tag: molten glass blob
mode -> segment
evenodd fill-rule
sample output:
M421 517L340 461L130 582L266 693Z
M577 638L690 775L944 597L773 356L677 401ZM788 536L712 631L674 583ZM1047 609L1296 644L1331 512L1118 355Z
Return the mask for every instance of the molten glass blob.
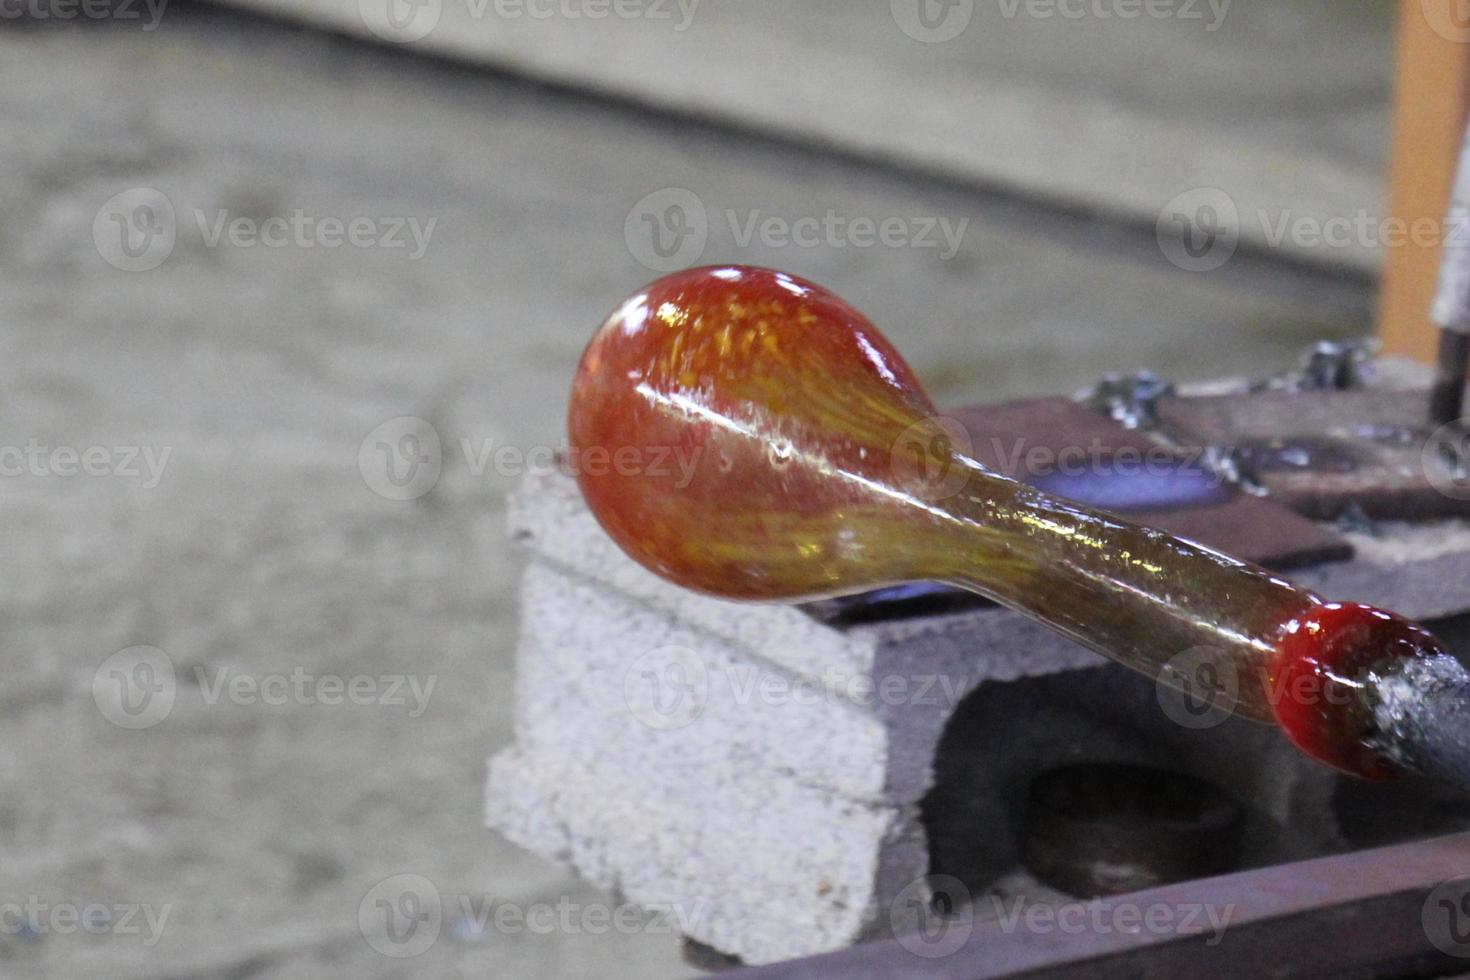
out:
M1206 697L1246 717L1279 724L1298 746L1320 760L1357 776L1386 777L1396 769L1370 742L1373 712L1363 693L1368 676L1398 659L1437 655L1434 638L1402 619L1362 606L1329 604L1266 571L1184 540L1056 498L989 471L968 455L965 434L939 416L909 367L873 325L834 294L787 274L744 266L689 270L661 279L624 303L595 334L577 370L570 407L570 435L580 486L592 511L615 541L638 562L681 586L732 599L798 601L920 580L949 582L995 599L1158 681L1183 688L1208 676Z

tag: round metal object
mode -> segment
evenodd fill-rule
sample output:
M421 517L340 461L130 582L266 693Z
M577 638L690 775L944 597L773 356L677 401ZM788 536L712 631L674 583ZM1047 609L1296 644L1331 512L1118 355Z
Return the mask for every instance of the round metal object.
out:
M1108 896L1223 873L1236 867L1243 808L1213 784L1186 774L1133 765L1087 764L1046 771L1031 784L1022 850L1024 865L1042 882L1076 897Z

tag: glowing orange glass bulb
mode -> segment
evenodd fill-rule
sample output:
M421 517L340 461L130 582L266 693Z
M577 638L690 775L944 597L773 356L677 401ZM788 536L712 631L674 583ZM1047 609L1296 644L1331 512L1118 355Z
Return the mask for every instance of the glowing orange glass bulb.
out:
M1304 751L1342 770L1373 778L1394 774L1402 760L1374 743L1374 706L1364 694L1367 677L1402 660L1439 656L1433 637L1402 619L1362 606L1328 604L1265 571L1187 541L1055 498L989 471L960 450L909 367L873 325L833 293L787 274L745 267L715 267L681 272L657 281L621 305L594 336L577 371L570 407L570 436L586 501L609 534L635 560L681 586L732 599L797 601L924 579L954 583L1014 607L1109 657L1156 678L1184 652L1210 663L1242 716L1279 724Z

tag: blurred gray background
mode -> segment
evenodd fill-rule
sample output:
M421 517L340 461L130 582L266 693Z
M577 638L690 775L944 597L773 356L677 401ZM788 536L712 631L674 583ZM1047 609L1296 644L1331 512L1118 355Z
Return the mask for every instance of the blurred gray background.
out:
M0 975L26 977L670 977L690 974L668 930L483 930L474 919L487 907L616 903L481 828L484 759L510 739L518 561L503 529L504 496L524 455L560 444L568 382L582 346L606 312L669 263L740 262L777 266L830 286L880 323L943 404L1074 390L1108 372L1146 367L1182 380L1281 371L1310 340L1366 334L1379 255L1370 245L1273 244L1263 230L1278 218L1351 216L1380 209L1392 46L1391 4L1303 0L1196 4L1204 19L1037 16L1026 4L981 0L953 38L892 2L718 0L593 22L570 0L533 19L463 0L428 0L392 23L371 0L253 0L239 7L121 2L84 11L55 0L0 17L0 513L6 682L0 696ZM400 873L424 876L445 900L440 938L412 961L384 956L359 929L378 882ZM389 480L380 444L403 415L426 419L440 438L437 479L404 488ZM1170 228L1172 202L1219 202L1239 213L1225 254ZM807 219L838 230L801 243L779 234ZM871 242L863 223L898 229L888 244Z

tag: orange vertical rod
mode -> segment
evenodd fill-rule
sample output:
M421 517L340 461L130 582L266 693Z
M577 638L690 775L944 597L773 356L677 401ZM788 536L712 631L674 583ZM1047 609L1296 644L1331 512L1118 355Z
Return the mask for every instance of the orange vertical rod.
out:
M1439 231L1447 211L1470 104L1470 6L1459 0L1399 0L1396 82L1393 101L1392 138L1388 214L1410 223L1430 220ZM1386 250L1378 313L1378 332L1386 353L1405 355L1429 364L1435 361L1440 332L1429 316L1438 277L1440 254L1438 233L1429 236L1409 235L1407 241Z

